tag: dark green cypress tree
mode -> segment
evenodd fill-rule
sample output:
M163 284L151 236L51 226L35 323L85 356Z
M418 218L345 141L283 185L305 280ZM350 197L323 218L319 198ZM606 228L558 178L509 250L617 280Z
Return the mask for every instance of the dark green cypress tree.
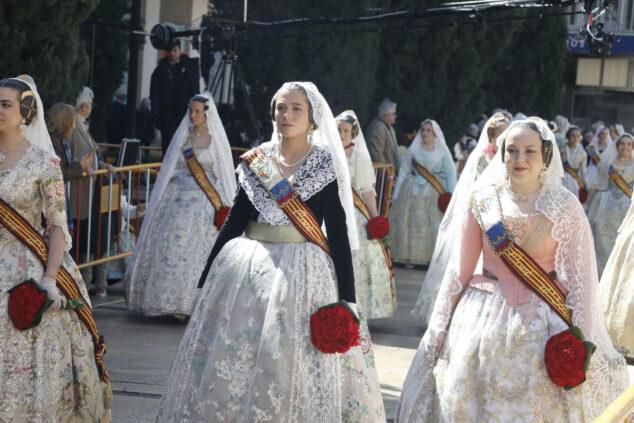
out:
M89 63L84 44L79 35L79 26L88 16L97 4L99 0L31 0L27 3L17 0L3 0L0 4L0 49L3 53L3 59L0 63L0 77L10 77L25 73L29 74L34 78L46 108L59 101L72 102L87 78Z
M124 28L113 27L117 25L124 26L129 24L129 20L125 17L129 9L127 0L100 0L95 10L81 27L81 36L89 54L92 55L93 25L95 30L94 45L94 59L92 81L92 86L95 96L91 120L91 133L98 140L106 140L105 124L113 98L113 94L120 85L128 63L128 31ZM91 83L87 78L84 85Z
M537 115L546 119L551 119L559 112L564 81L567 28L564 17L537 17L539 12L531 12L521 23L520 29L515 33L511 42L504 50L492 67L492 76L483 87L485 91L489 108L504 107L513 112L520 112L530 115ZM550 12L546 10L541 13Z

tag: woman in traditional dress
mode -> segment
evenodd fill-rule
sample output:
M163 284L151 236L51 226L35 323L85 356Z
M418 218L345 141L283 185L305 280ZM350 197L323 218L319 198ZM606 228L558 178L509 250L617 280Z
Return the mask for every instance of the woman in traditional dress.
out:
M592 248L592 236L588 222L577 198L562 186L563 167L554 135L545 122L538 118L515 121L498 139L499 150L489 166L475 183L461 223L461 231L453 241L456 253L451 257L434 309L430 324L417 351L405 382L396 418L396 422L591 422L630 384L624 359L615 351L605 328L605 322L599 303L596 264ZM546 341L567 329L572 323L597 347L590 359L584 382L569 391L555 384L548 376L545 361ZM528 284L537 277L555 292L560 292L552 303L556 309L535 294ZM529 259L516 256L532 256L531 272L511 271L513 265L521 266Z
M605 150L613 143L613 139L610 137L609 128L604 126L599 126L596 130L591 143L586 148L589 157L588 162L587 175L588 181L590 184L594 180L598 170L598 166Z
M632 188L634 184L633 136L627 133L620 136L604 153L588 197L588 217L590 221L594 237L599 275L601 275L614 244L620 226L627 213L632 195Z
M443 217L431 262L420 291L415 307L410 313L421 318L424 326L428 325L438 291L450 257L456 251L452 241L460 228L459 223L463 218L463 213L466 209L470 198L470 189L480 175L492 160L497 151L496 141L500 134L509 126L510 122L506 116L498 112L488 119L484 126L476 146L469 158L455 188L449 205Z
M200 253L214 243L219 231L217 213L223 207L229 206L236 189L236 184L230 147L221 122L211 96L205 94L195 96L189 101L188 114L184 117L171 142L165 156L154 188L151 195L139 239L126 271L125 284L129 309L148 316L171 315L184 319L191 314L191 304L206 261L205 255Z
M371 422L386 421L366 324L361 320L361 344L340 355L321 353L311 342L310 318L317 308L345 299L354 310L355 294L351 250L358 242L349 173L345 155L330 108L315 86L308 82L284 84L273 98L271 110L274 126L273 140L243 155L238 168L239 188L230 213L210 254L198 302L180 346L159 409L158 422L204 421L209 422ZM323 221L328 235L326 239L320 229Z
M410 268L414 265L427 265L431 260L439 228L443 215L438 203L441 191L452 193L456 184L456 169L441 129L434 120L426 119L421 124L419 133L410 146L402 162L392 197L393 205L390 212L390 232L388 238L393 261L405 264Z
M563 148L562 155L562 160L565 172L562 185L578 197L583 204L586 201L588 192L587 165L587 160L588 156L581 143L582 135L581 130L577 127L572 126L568 129L565 134L566 143Z
M396 300L392 266L389 253L382 240L369 238L367 227L369 220L378 216L376 194L374 187L376 179L370 156L366 146L365 140L355 113L350 109L340 114L336 119L339 132L346 155L350 173L354 198L356 222L358 232L359 248L352 251L356 297L357 303L368 319L390 317L396 308Z
M631 203L628 213L619 230L619 234L602 275L600 284L602 305L606 320L608 331L615 348L627 357L634 358L634 309L634 202Z
M72 286L82 295L91 316L89 297L78 269L69 254L71 239L67 229L64 183L60 166L45 125L43 107L32 79L27 76L0 80L0 197L9 213L23 217L29 223L24 226L2 220L0 227L0 373L0 421L12 423L95 422L109 422L112 396L101 356L104 348L93 325L91 330L74 310L59 309L66 301L65 295L58 290L56 280L60 266L66 269L74 281ZM9 316L7 291L28 279L33 279L43 287L53 304L43 315L40 324L27 330L16 330ZM45 267L25 242L11 231L13 227L23 236L30 230L44 236L48 247L48 259ZM94 335L100 357L95 357ZM42 213L46 219L46 226L42 228Z

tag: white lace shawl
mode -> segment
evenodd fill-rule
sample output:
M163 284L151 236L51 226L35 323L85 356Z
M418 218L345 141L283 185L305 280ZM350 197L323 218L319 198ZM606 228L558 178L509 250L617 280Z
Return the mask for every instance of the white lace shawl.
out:
M620 140L625 137L632 139L634 143L634 136L628 133L624 133L617 138L613 143L609 144L605 151L603 153L598 168L598 170L592 182L592 188L600 190L607 190L609 185L610 178L609 177L609 170L618 155L617 147ZM634 148L630 157L634 158Z
M319 192L330 183L336 179L336 174L330 153L324 148L320 146L314 146L305 161L289 179L298 195L306 201ZM292 225L291 221L279 207L245 163L241 162L237 169L239 184L245 191L249 199L259 213L258 222L273 225ZM272 154L274 147L274 143L266 142L259 147L268 155Z
M536 209L553 223L552 235L557 244L555 267L558 277L568 291L567 305L573 312L573 324L579 327L587 339L597 345L597 351L593 354L585 383L576 389L582 389L584 413L587 421L592 421L622 392L630 385L625 360L613 347L600 306L598 276L592 233L583 209L576 196L563 187L561 181L563 169L554 134L540 118L528 118L537 124L543 140L553 143L553 158L545 173L543 186L536 202ZM458 278L460 267L460 254L454 254L451 258L436 301L429 326L421 343L425 360L433 366L444 342L454 309L465 287ZM470 198L474 192L494 185L499 186L505 182L506 169L501 159L501 147L495 157L474 185ZM512 123L498 139L498 146L501 146L509 131L525 120ZM453 240L454 251L460 251L460 235Z

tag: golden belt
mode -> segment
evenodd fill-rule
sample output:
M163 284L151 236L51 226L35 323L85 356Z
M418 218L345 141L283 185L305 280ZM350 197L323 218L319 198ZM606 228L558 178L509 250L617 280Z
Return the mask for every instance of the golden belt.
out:
M298 230L295 226L280 226L264 224L252 221L249 221L244 234L251 239L264 242L279 243L299 243L308 241Z

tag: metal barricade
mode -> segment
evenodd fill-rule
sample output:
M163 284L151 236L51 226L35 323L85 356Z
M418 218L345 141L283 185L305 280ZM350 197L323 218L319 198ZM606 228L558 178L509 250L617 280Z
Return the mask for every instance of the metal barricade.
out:
M121 144L101 143L96 143L107 163L114 164L116 161L116 157L110 156L111 150L117 150L117 157L118 155L118 151L121 147ZM137 160L139 163L143 163L143 153L146 152L146 153L153 152L157 155L157 159L158 161L162 160L162 155L163 155L161 147L147 146L140 146L138 155Z
M138 238L139 230L139 206L143 203L148 204L150 193L150 184L156 180L161 163L149 163L115 168L114 172L110 173L105 169L94 171L91 176L85 173L80 180L76 181L78 195L76 199L70 198L77 206L77 223L73 237L73 242L76 246L74 258L80 269L120 259L131 255L130 247L134 245L126 245L125 252L121 252L120 238L122 223L126 230L133 231L135 242ZM87 233L82 233L79 220L82 210L81 183L89 183L89 193L87 227ZM128 205L136 205L136 214L132 216L128 207L123 216L122 200L125 193ZM86 237L86 250L80 251L80 237ZM97 251L91 250L92 241L97 240ZM94 233L94 219L97 219L97 233ZM106 241L105 248L102 249L102 241ZM113 238L117 241L113 248ZM93 208L98 206L98 210L94 212ZM99 191L94 195L95 187ZM135 224L130 223L133 219Z
M377 196L377 208L378 212L388 218L390 207L394 176L394 165L386 164L372 163L375 170L376 178L376 183L375 188Z
M595 419L594 423L634 423L634 384L633 384L607 407L601 415Z

